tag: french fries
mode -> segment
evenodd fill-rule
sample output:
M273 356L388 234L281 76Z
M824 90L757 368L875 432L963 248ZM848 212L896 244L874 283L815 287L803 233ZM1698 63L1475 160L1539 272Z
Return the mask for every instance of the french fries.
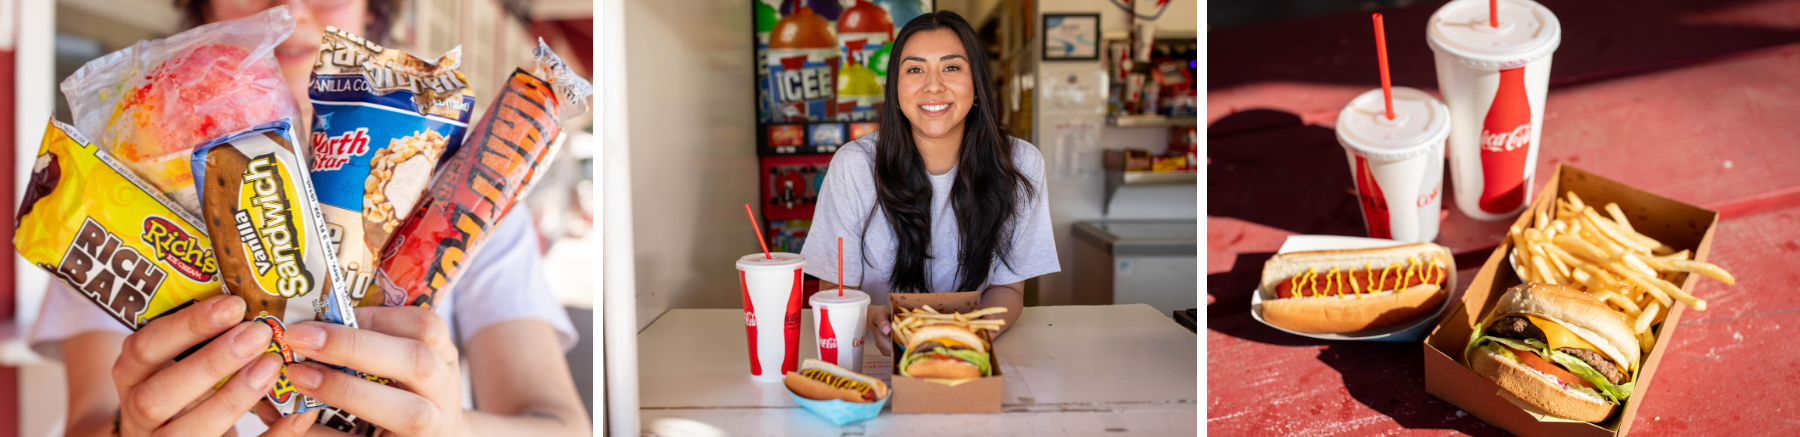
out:
M915 310L910 310L900 306L891 318L890 331L894 341L905 344L918 329L926 326L941 325L958 326L972 331L983 329L998 331L1005 325L1005 321L998 319L982 319L983 316L1008 312L1005 307L992 307L966 313L941 313L927 305Z
M1729 285L1735 284L1735 279L1729 272L1714 264L1692 260L1693 252L1685 249L1679 251L1660 241L1639 232L1623 209L1615 203L1600 205L1585 202L1573 192L1567 192L1564 199L1557 199L1553 210L1537 212L1529 221L1529 227L1512 226L1506 239L1515 246L1509 258L1520 279L1527 282L1553 283L1583 290L1621 314L1631 323L1644 351L1650 351L1655 339L1655 326L1663 322L1675 302L1703 311L1707 309L1707 302L1688 293L1680 287L1690 273L1705 276Z
M1652 303L1643 310L1637 317L1634 328L1634 332L1639 333L1648 332L1651 324L1657 317L1661 308L1658 304Z

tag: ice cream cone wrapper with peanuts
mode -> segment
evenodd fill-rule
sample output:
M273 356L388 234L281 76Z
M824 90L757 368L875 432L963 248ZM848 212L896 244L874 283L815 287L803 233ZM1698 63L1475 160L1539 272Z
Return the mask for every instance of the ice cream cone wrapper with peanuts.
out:
M382 295L365 295L374 277L376 256L392 234L414 210L441 158L460 148L475 99L460 70L461 49L454 49L432 62L381 46L340 29L328 28L321 42L321 54L315 66L309 91L315 113L311 132L312 166L311 178L318 193L331 241L346 279L351 300L358 306L381 305Z

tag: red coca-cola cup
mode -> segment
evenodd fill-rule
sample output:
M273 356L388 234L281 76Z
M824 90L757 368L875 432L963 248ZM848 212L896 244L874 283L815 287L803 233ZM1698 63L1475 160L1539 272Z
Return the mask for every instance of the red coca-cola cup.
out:
M763 382L780 382L787 372L796 370L798 366L799 336L801 329L800 310L805 259L799 254L777 252L767 255L760 253L743 256L735 262L740 274L740 290L743 299L751 378Z
M867 309L871 301L870 295L858 290L833 290L821 290L809 299L814 315L815 335L819 359L858 372L863 372L863 347L867 329Z
M1425 242L1434 240L1438 234L1442 195L1444 145L1450 132L1450 113L1444 104L1424 91L1406 87L1392 87L1394 118L1387 117L1382 89L1373 89L1353 99L1339 113L1335 128L1340 143L1346 150L1369 237L1407 242Z
M1487 0L1459 0L1446 4L1434 13L1427 26L1428 43L1434 51L1440 91L1453 119L1449 143L1450 173L1454 182L1457 207L1467 215L1483 221L1504 220L1522 211L1535 191L1532 184L1540 143L1547 84L1553 54L1560 42L1560 23L1546 7L1528 0L1499 0L1492 17Z

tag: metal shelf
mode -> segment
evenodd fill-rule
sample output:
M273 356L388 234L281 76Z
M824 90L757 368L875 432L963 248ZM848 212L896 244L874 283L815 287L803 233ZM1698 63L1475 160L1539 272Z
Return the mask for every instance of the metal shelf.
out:
M1197 183L1197 170L1168 172L1158 172L1139 170L1126 170L1127 151L1110 150L1103 153L1104 183L1103 213L1109 213L1112 200L1120 187L1168 185L1192 185ZM1147 158L1148 152L1140 151L1132 151L1129 153L1142 153Z
M1197 184L1197 171L1167 172L1134 171L1122 171L1121 176L1120 186L1174 185Z
M1113 117L1108 119L1108 125L1116 127L1160 127L1183 126L1197 126L1197 117L1174 117L1143 115Z

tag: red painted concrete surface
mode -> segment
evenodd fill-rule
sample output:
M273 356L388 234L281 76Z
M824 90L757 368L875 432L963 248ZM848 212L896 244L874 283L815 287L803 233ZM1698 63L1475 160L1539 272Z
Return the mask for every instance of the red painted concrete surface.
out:
M1643 403L1631 428L1632 435L1800 435L1800 400L1790 387L1800 386L1800 347L1786 334L1800 329L1800 202L1800 45L1778 41L1800 28L1800 2L1729 2L1716 8L1682 8L1679 20L1705 29L1694 38L1718 37L1730 42L1710 53L1683 42L1663 58L1641 53L1584 56L1559 50L1548 102L1538 172L1540 182L1564 162L1664 196L1722 211L1710 260L1737 275L1735 287L1702 278L1695 294L1709 301L1709 310L1687 312L1650 389L1634 399ZM1331 342L1287 335L1251 319L1248 302L1263 263L1289 234L1364 235L1345 156L1330 130L1336 111L1354 95L1377 85L1370 52L1368 80L1351 81L1324 70L1316 80L1297 72L1259 83L1246 80L1208 91L1208 428L1212 435L1503 435L1507 434L1424 392L1421 352L1418 343ZM1447 218L1438 241L1456 251L1464 287L1505 231L1506 222L1479 222L1465 217L1446 198ZM1209 46L1210 74L1239 62L1261 65L1247 71L1293 71L1319 56L1286 60L1264 54L1220 55ZM1367 26L1367 15L1340 17L1233 32L1240 38L1299 28L1335 29L1337 20ZM1392 44L1408 10L1437 8L1430 3L1387 14ZM1569 28L1584 12L1548 3ZM1419 62L1430 71L1429 51L1422 60L1404 59L1394 50L1392 63ZM1435 83L1405 83L1397 73L1395 83L1435 92ZM1565 59L1578 59L1575 72L1561 73ZM1594 44L1571 44L1569 34L1563 46L1592 51ZM1734 33L1710 28L1738 26ZM1366 50L1342 49L1358 57Z

